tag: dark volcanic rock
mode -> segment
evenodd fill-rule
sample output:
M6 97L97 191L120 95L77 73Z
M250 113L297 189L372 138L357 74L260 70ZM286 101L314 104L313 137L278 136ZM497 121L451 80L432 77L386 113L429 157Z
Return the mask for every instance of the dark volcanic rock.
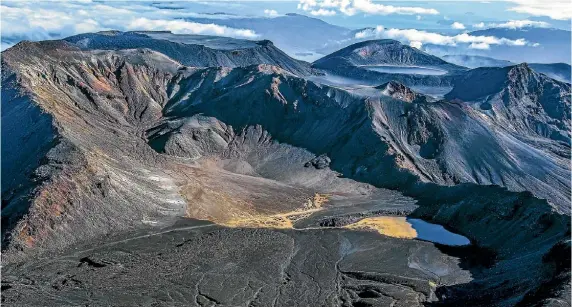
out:
M427 97L419 94L415 92L409 88L398 82L392 81L375 87L375 88L381 90L383 94L389 96L393 98L407 102L427 102Z
M318 156L308 162L303 165L306 167L314 166L316 169L323 169L329 167L330 163L331 163L331 159L325 155L321 155L319 156Z
M3 268L3 304L11 306L53 306L85 303L87 295L91 304L97 306L124 304L129 305L152 304L158 306L176 305L197 306L230 305L235 306L340 306L361 306L366 302L380 304L393 303L404 306L419 306L435 300L433 293L438 280L450 283L470 281L469 273L455 266L457 258L444 255L432 243L381 237L374 233L339 230L282 231L263 229L227 229L214 225L194 225L188 223L157 233L119 237L109 245L93 246L81 246L72 254L66 254L50 259L34 260L34 269L27 270L14 266ZM422 270L442 269L438 276L431 276Z

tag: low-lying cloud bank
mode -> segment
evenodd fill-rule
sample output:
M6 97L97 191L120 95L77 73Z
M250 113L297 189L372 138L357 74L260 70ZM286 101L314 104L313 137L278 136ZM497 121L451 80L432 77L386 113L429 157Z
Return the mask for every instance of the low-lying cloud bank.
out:
M547 28L551 24L543 21L521 20L512 20L502 23L490 23L486 24L483 22L471 25L475 28L481 29L486 27L493 28L493 27L500 28L518 29L523 28L530 27Z
M176 33L213 35L252 39L258 37L257 33L249 29L238 29L212 23L200 23L187 21L183 18L196 17L197 14L186 10L167 10L139 3L115 3L103 4L95 2L54 2L42 1L36 2L23 1L19 2L4 2L0 5L2 44L2 51L20 40L37 40L56 39L80 33L108 30L167 30Z
M511 20L509 21L504 23L496 24L489 24L492 26L502 28L507 28L514 29L528 27L538 27L545 28L550 26L550 24L546 22L541 21L521 20Z
M476 36L465 33L452 36L415 29L400 29L392 28L388 29L378 25L376 28L371 28L355 33L355 39L371 39L376 38L395 39L409 44L414 47L419 48L424 44L429 44L455 46L458 44L469 44L469 48L474 49L489 49L491 45L502 45L517 46L534 45L524 39L518 39L514 40L505 38L499 38L492 36Z
M465 25L459 22L455 22L450 26L454 29L462 30L465 29Z
M174 33L183 34L208 34L220 36L255 38L258 36L254 31L246 29L237 29L215 24L205 24L180 20L155 20L144 18L138 18L131 21L125 28L129 30L168 30Z
M370 0L300 0L297 8L308 12L313 15L329 16L334 15L338 12L350 16L360 13L375 15L387 15L391 14L410 15L423 15L421 14L436 15L440 13L435 9L419 7L401 6L386 5L378 3L374 3Z
M264 12L265 15L271 17L276 17L281 15L275 10L271 9L270 9L265 9Z

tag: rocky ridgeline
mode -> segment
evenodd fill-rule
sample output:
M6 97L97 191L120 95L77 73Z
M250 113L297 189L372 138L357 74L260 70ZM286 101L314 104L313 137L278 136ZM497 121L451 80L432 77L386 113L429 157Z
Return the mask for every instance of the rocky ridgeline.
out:
M399 82L392 81L375 87L377 89L381 90L383 95L389 96L393 98L407 102L427 102L427 97L419 94Z

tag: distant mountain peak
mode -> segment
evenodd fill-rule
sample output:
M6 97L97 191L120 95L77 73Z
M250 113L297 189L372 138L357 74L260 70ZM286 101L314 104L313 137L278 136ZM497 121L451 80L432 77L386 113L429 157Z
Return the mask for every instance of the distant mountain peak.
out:
M465 68L448 62L438 57L429 54L395 40L391 39L380 39L378 40L369 40L356 43L341 49L314 62L317 67L330 67L339 66L340 63L348 63L355 66L372 65L390 65L409 66L432 67L438 67L448 71L453 70L461 70Z
M404 44L397 40L391 39L375 39L373 40L368 40L361 42L357 43L357 45L366 45L385 44L383 45L391 44L400 45L409 47L409 46Z
M99 31L95 33L102 35L107 35L112 36L121 34L124 32L117 30L107 30L103 31Z
M307 17L309 16L301 15L303 14L291 13L287 13L284 15L292 17Z

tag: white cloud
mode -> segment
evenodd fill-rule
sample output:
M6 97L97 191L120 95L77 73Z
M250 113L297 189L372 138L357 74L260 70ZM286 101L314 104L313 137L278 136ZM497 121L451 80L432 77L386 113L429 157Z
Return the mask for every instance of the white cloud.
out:
M544 0L509 0L517 5L508 9L508 10L520 13L527 14L534 16L546 16L556 20L567 20L572 18L572 7L569 0L552 0L548 1Z
M319 8L321 9L315 10L310 11L310 14L316 16L332 16L336 15L336 11L332 10L330 10Z
M457 22L455 22L450 26L454 29L462 30L466 28L465 27L464 24Z
M265 9L264 12L264 14L270 17L275 17L279 16L278 12L276 10L270 9Z
M471 43L469 46L469 48L473 49L477 49L484 50L490 49L490 44L483 42L481 43Z
M540 21L522 20L511 20L509 21L504 23L498 24L490 24L490 26L498 27L503 28L509 28L513 29L527 27L549 27L550 25L549 23Z
M391 14L412 15L426 14L433 15L440 14L437 10L431 8L415 7L407 7L387 5L372 2L371 0L299 0L298 9L299 9L309 12L316 12L322 9L332 11L336 10L346 15L352 16L358 13L362 13L376 15L387 15Z
M81 33L108 30L170 30L176 33L191 33L216 35L245 38L253 38L257 37L256 33L248 29L238 29L211 23L207 24L185 21L184 18L197 16L196 14L185 10L179 10L161 9L144 3L134 2L109 2L105 4L87 1L80 2L73 1L22 1L4 2L0 5L1 23L2 48L20 40L36 40L57 39Z
M129 23L126 28L130 30L168 30L180 34L205 34L235 37L255 38L258 36L254 31L246 29L239 29L231 28L214 24L206 24L191 22L180 20L155 20L144 18L137 18Z
M422 16L418 15L416 17L417 20L421 20L422 18Z
M502 23L490 23L486 24L482 22L472 25L473 28L481 29L486 27L493 28L491 27L505 28L516 29L526 27L538 27L545 28L551 25L547 22L542 21L522 20L512 20Z
M421 49L422 45L422 42L416 41L411 41L409 45L412 47L419 49Z
M355 34L355 39L378 38L383 38L394 39L420 47L423 44L430 44L455 46L458 44L469 44L469 48L482 49L490 48L490 45L502 45L519 46L530 45L525 39L519 39L513 40L505 38L499 38L492 36L475 36L465 33L452 36L437 33L414 29L399 29L393 28L387 29L382 26L377 26L376 28L368 29L359 32Z
M93 19L87 19L75 25L75 32L79 33L83 33L94 32L98 31L100 27L99 23Z

